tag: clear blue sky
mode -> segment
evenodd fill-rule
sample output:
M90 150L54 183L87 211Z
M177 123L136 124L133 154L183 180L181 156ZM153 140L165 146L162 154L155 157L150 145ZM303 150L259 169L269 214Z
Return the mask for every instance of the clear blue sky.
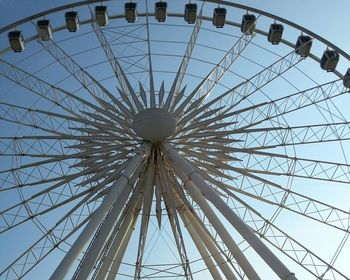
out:
M348 31L350 24L349 14L350 8L350 0L335 0L331 1L323 0L266 0L241 0L235 2L261 9L285 18L289 20L297 23L324 37L347 52L350 52L350 32ZM0 27L4 26L10 23L22 18L38 12L75 1L59 0L0 0ZM343 264L349 276L350 268ZM0 252L1 258L5 256ZM315 228L315 235L317 235L317 231ZM0 46L1 50L5 46ZM177 0L168 0L172 2ZM303 280L301 277L299 280Z

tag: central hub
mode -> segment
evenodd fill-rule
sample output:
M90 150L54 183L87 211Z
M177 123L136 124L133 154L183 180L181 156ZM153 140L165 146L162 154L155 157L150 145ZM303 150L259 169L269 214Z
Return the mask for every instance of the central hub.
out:
M150 108L145 110L138 113L133 119L132 123L132 127L137 136L149 141L154 142L160 141L164 140L170 136L175 133L177 123L175 118L173 114L163 109L157 108Z

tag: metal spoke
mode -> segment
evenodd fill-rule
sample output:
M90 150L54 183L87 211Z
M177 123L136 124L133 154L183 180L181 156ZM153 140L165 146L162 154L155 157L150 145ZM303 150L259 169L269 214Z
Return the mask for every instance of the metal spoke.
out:
M49 41L45 41L37 40L42 46L44 48L61 64L64 69L74 77L93 97L98 97L104 101L115 100L110 92L100 83L94 78L85 70L72 59L72 57L67 54L58 44L51 40Z
M235 200L246 207L246 213L242 216L255 232L272 245L304 268L317 278L322 278L327 274L328 279L349 279L349 278L318 256L302 244L293 238L274 224L270 222L253 208L236 196L235 195ZM250 223L251 217L255 217L254 223ZM260 220L260 224L256 222Z
M99 183L92 188L85 188L77 187L73 180L83 177L92 173L93 169L91 168L72 175L67 175L67 178L54 184L50 185L45 189L33 194L23 201L0 212L1 219L0 220L0 228L2 233L30 220L34 219L38 216L47 213L72 201L82 196L90 193L94 193L104 187L114 179L119 174L121 170L113 168L104 170L104 176L108 171L113 170L114 172L105 178L103 182ZM83 179L78 185L83 186L89 182ZM93 177L88 179L90 184L97 179Z
M341 163L324 161L293 157L279 154L262 152L253 150L251 151L248 150L248 154L242 156L245 157L252 157L254 160L249 161L244 167L249 172L265 174L265 172L270 174L290 176L329 181L330 182L335 182L348 183L350 176L350 165Z
M299 92L268 102L266 102L255 105L236 111L237 116L234 121L237 121L237 127L241 129L252 127L257 125L265 121L272 120L278 117L294 111L303 109L336 97L340 96L349 92L349 90L344 87L340 79L330 82Z
M154 84L153 69L152 62L151 45L150 28L149 19L148 2L149 1L145 0L146 12L146 17L147 37L147 45L149 68L148 75L149 73L149 77L150 97L150 108L155 108L156 106L155 93Z
M244 148L257 149L269 149L284 146L295 145L310 144L326 142L342 141L350 139L349 122L342 122L338 123L333 123L309 125L290 127L277 127L255 128L239 130L235 132L243 135L237 138L244 138ZM333 131L338 131L336 136Z
M188 110L189 113L194 109L198 108L200 105L210 94L215 85L217 84L234 62L240 55L249 44L254 37L253 33L248 35L244 34L238 39L230 50L226 54L221 60L210 72L195 89L179 106L174 112L175 116L179 117L184 107L191 102L199 101L194 107Z
M245 179L242 178L238 181L233 181L232 185L226 184L211 178L210 182L221 189L225 192L230 195L234 192L237 192L269 204L278 206L304 216L305 217L318 221L327 225L349 233L350 231L350 213L344 210L320 201L286 188L278 184L249 173L250 172L244 172Z
M95 20L92 24L93 29L101 45L101 47L104 51L108 60L111 65L121 87L121 93L130 94L136 108L131 104L127 96L126 95L126 99L131 107L130 108L132 112L139 111L143 109L135 93L122 68L118 62L116 57L113 52L111 47L102 30ZM91 16L93 16L91 10Z
M0 75L18 84L34 93L41 97L46 99L55 105L69 112L73 112L79 108L83 108L81 102L82 100L65 90L56 86L46 82L23 70L12 64L0 59Z
M267 67L247 80L230 89L212 100L201 106L196 110L190 113L187 117L187 121L195 116L199 114L214 104L221 106L226 97L232 105L225 109L225 112L230 111L240 104L244 100L256 92L261 90L265 86L270 83L277 78L287 71L292 68L301 61L300 57L296 55L294 51L293 51Z
M39 239L25 251L14 261L0 273L0 276L13 277L19 278L23 277L28 273L54 250L64 245L65 241L85 224L89 220L94 208L85 203L89 200L89 196L87 196L82 200L69 211L51 228ZM88 213L81 217L81 214L83 209Z
M164 110L172 110L178 103L181 99L180 89L182 84L183 79L186 73L187 68L191 58L193 50L196 44L197 38L203 21L202 17L202 13L204 1L201 6L200 11L190 38L185 52L173 83L164 106Z

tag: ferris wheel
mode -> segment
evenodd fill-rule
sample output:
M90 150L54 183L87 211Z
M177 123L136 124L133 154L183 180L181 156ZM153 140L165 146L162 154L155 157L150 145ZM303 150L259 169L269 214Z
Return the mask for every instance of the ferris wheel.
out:
M333 280L350 279L348 261L350 257L350 188L350 113L349 109L350 56L332 43L300 25L264 11L227 1L212 0L172 1L135 0L130 2L118 0L105 1L89 0L66 5L30 16L0 29L0 80L1 84L0 107L0 279L255 279L329 279Z

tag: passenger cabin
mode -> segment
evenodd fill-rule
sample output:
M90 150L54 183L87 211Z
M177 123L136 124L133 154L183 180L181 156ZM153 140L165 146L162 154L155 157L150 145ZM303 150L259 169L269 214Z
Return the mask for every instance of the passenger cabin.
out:
M185 5L185 10L184 17L185 21L189 24L195 23L197 18L197 4L189 3Z
M38 22L37 20L37 25L38 37L43 41L48 41L52 39L52 32L49 20L39 20Z
M21 31L17 31L17 30L15 31L10 31L8 34L9 43L11 48L14 52L20 52L24 50L24 39Z
M349 88L350 88L350 69L349 67L343 78L343 83L344 87Z
M308 56L310 52L312 45L312 39L310 36L304 35L300 35L297 40L295 47L295 53L299 55L304 58Z
M226 18L226 14L227 12L225 8L221 8L219 7L214 9L213 20L213 25L217 27L218 28L223 28L223 27L225 24Z
M274 23L275 24L271 24L270 27L268 35L268 42L273 43L271 44L276 45L280 43L281 41L284 28L282 24L278 24Z
M66 27L69 32L75 32L79 30L79 22L78 13L74 11L69 11L65 13L65 15Z
M251 14L244 14L242 18L241 28L241 32L248 35L252 35L254 33L256 25L256 19L255 15Z
M165 22L165 21L167 17L167 4L166 2L162 2L160 1L155 3L155 19L159 22Z
M108 23L108 18L107 7L105 6L96 6L95 9L95 17L97 22L99 26L106 26Z
M336 51L332 50L327 50L325 51L324 51L320 64L321 68L329 72L333 71L335 70L339 60L339 55Z
M124 5L125 11L125 19L126 19L128 23L134 23L137 19L137 14L136 10L137 4L132 2L128 2L130 3L125 3L125 7Z

